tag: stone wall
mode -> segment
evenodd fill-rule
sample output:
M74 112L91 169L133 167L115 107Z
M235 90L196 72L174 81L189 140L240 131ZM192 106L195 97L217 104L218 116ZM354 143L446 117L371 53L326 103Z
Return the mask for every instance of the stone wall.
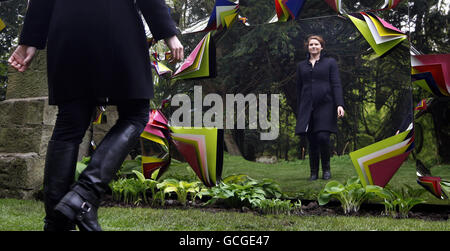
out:
M5 101L0 102L0 197L7 197L28 199L33 197L42 187L44 165L47 145L52 133L56 118L57 106L48 106L48 98L45 51L38 51L30 68L23 74L10 67L8 73L8 84ZM114 107L107 107L108 124L94 126L94 142L99 142L117 119L117 113ZM91 134L88 130L80 147L79 159L87 155Z
M13 68L9 66L8 73L8 85L6 95L6 99L15 99L35 97L47 97L48 95L47 83L46 56L46 52L42 50L43 51L37 51L32 63L28 69L23 73L18 72Z

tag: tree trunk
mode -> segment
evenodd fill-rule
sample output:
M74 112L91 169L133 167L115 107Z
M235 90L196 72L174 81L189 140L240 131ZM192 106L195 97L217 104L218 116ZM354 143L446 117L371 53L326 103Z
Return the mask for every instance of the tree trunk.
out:
M224 142L225 144L229 154L235 156L242 156L242 154L237 144L234 139L232 134L229 130L225 130L224 137Z

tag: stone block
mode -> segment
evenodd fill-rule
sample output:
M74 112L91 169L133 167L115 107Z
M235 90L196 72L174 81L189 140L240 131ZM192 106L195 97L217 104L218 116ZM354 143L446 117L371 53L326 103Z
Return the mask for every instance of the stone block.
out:
M0 102L0 117L4 118L0 121L0 152L7 153L20 153L35 152L39 154L45 154L47 143L51 136L56 116L57 110L56 106L49 106L47 97L41 97L39 98L13 99Z
M43 178L43 171L44 159L40 157L37 153L0 153L0 197L31 199L42 186Z
M36 97L34 98L11 99L0 102L0 116L3 120L0 120L0 126L2 127L7 126L11 127L13 125L54 125L56 117L57 110L57 106L48 106L48 97Z
M30 66L26 71L22 73L17 71L11 67L8 68L8 85L6 95L6 99L28 98L33 97L39 97L48 96L47 73L46 54L46 50L38 50L34 58L33 57L33 62Z

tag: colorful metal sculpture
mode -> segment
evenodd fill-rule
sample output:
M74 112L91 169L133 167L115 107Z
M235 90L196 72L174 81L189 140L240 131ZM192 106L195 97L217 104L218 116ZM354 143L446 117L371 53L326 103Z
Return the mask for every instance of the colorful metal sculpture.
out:
M168 74L170 75L172 72L173 71L164 64L158 61L152 61L152 65L156 72L158 76L162 76Z
M183 34L201 32L208 32L214 30L229 29L238 18L239 6L238 2L234 2L227 0L216 0L215 5L212 12L209 17L203 20L192 26L187 28L182 31Z
M4 22L0 19L0 31L2 31L6 26Z
M149 121L140 138L159 144L159 151L151 151L143 145L142 158L143 175L148 179L154 171L159 170L158 178L166 171L170 164L171 156L171 147L174 146L177 151L182 155L184 159L191 167L205 186L211 187L216 185L221 179L223 160L223 146L224 138L222 129L213 128L179 127L173 127L168 125L168 121L160 110L151 110L149 117Z
M180 79L194 79L216 77L216 60L214 40L212 37L210 32L208 32L199 43L187 58L182 64L176 71L171 78Z
M423 110L423 111L427 110L427 99L422 99L416 106L414 109L416 111Z
M412 75L412 79L413 83L417 85L438 97L450 96L450 54L436 54L432 55L415 55L411 56Z
M95 111L94 116L95 116L93 122L94 125L104 124L107 123L106 108L105 106L97 106Z
M417 177L417 183L423 187L432 194L439 199L448 199L450 196L450 181L444 180L440 177L436 177L432 175L429 169L425 167L425 165L419 160L416 161Z
M274 0L275 4L276 12L277 13L278 21L285 22L289 20L290 19L295 20L299 14L305 2L305 0Z
M450 181L446 181L441 179L440 177L426 176L422 176L417 178L417 183L423 187L432 194L439 199L448 199L449 197L450 196L446 194L449 192L450 185ZM444 190L443 187L447 187Z
M357 14L346 15L353 23L361 33L366 40L375 52L377 57L381 56L393 48L407 38L407 37L404 33L385 21L374 14L369 12L361 12Z
M377 185L383 187L387 184L406 159L414 147L414 132L412 128L403 132L355 151L349 154L360 179L363 185Z

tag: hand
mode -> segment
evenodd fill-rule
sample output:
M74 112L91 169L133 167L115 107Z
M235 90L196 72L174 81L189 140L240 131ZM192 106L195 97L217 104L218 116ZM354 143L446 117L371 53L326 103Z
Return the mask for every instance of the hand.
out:
M338 106L337 109L337 114L338 118L340 118L344 116L345 112L343 107L342 106Z
M29 66L36 52L36 48L31 46L21 45L20 44L12 54L8 61L10 65L20 72L24 72Z
M166 44L169 48L171 52L172 56L172 57L169 62L171 63L180 61L184 59L184 50L183 46L176 36L173 36L165 40Z

